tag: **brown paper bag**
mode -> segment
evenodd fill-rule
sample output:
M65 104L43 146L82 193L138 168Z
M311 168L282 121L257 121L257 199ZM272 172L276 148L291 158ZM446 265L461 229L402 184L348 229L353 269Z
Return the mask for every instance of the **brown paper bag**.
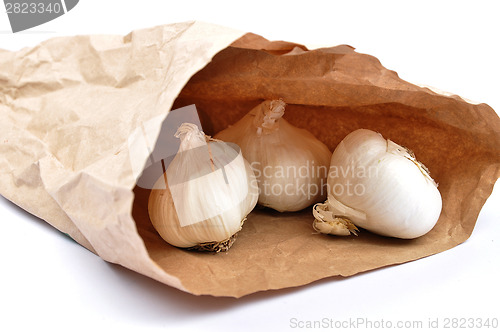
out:
M350 46L340 46L310 51L300 45L284 42L270 42L258 36L200 22L188 22L135 31L126 36L78 36L51 39L35 47L14 52L0 51L0 193L19 206L46 221L107 261L119 264L189 293L239 297L258 291L303 285L330 276L347 276L384 266L406 262L446 250L466 240L471 234L479 212L500 173L500 119L488 105L469 103L457 96L446 96L401 80L395 72L385 69L376 58L355 52ZM412 149L438 182L443 199L443 211L436 227L429 234L414 240L402 240L380 237L363 230L358 237L331 237L315 233L311 227L312 217L310 209L295 213L279 213L256 208L249 216L233 247L226 253L213 254L188 251L172 247L163 241L152 227L147 214L148 190L137 186L132 164L145 165L148 157L130 148L130 134L147 121L153 141L159 134L162 122L170 110L195 103L205 132L212 135L235 122L261 101L281 97L288 103L285 118L296 126L308 129L333 150L344 136L357 128L368 128Z

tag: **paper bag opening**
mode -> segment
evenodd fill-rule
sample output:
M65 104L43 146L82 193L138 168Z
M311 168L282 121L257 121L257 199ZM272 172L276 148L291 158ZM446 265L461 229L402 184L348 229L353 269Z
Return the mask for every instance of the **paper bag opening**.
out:
M238 297L264 290L298 286L332 276L347 276L384 266L410 261L448 249L464 241L470 236L480 210L499 175L500 161L500 119L486 104L470 104L456 96L445 96L401 80L395 72L385 69L375 57L357 53L347 45L309 51L301 45L285 42L270 42L259 36L201 22L186 22L133 31L126 36L95 35L53 38L34 47L12 52L0 51L0 193L15 204L46 221L107 261L121 265L189 293ZM294 213L279 213L266 209L254 209L230 251L222 254L199 253L172 247L163 241L153 229L147 213L148 190L139 185L133 169L144 169L149 155L134 148L142 137L131 138L136 129L154 119L146 136L154 146L159 137L161 124L170 110L195 105L204 131L210 136L234 123L262 100L281 98L288 104L285 118L295 126L307 129L333 150L343 137L357 128L372 129L395 141L412 149L438 183L443 199L443 211L436 227L424 237L409 241L385 238L363 231L358 237L336 238L314 233L310 208Z
M269 209L257 208L250 215L232 248L226 253L213 254L188 251L170 246L159 237L146 216L149 191L136 186L133 215L150 256L163 270L179 279L190 293L238 297L258 291L298 286L331 276L347 276L385 266L411 261L446 250L464 241L470 236L479 212L499 175L498 132L499 125L498 116L486 105L471 105L456 96L443 96L403 81L393 72L386 69L373 57L361 54L346 46L310 51L292 44L281 44L280 52L272 42L260 40L246 48L242 40L259 38L252 35L241 39L217 54L207 66L191 78L174 102L172 110L191 105L196 105L203 130L210 136L234 123L263 100L282 98L287 104L285 118L295 126L309 130L332 150L351 131L361 128L371 129L413 150L417 156L429 169L443 197L443 211L436 227L429 234L414 240L403 240L378 236L363 230L358 237L333 237L315 233L311 226L313 219L310 208L294 213L279 213Z

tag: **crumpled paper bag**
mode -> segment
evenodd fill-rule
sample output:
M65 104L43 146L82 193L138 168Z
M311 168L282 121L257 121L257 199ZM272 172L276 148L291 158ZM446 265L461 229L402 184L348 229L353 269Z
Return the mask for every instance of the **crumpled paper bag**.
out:
M330 276L347 276L384 266L411 261L448 249L466 240L471 234L479 212L500 173L500 119L488 105L469 103L457 96L444 95L403 81L392 71L386 69L372 56L357 53L347 45L309 51L303 46L286 42L270 42L259 36L200 22L187 22L134 31L126 36L79 36L50 39L35 47L14 52L0 51L0 194L27 211L43 219L107 261L119 264L189 293L239 297L258 291L303 285ZM436 227L429 234L414 240L390 239L362 231L358 237L331 237L315 233L311 227L312 217L310 209L295 213L280 213L258 208L250 214L233 247L226 253L201 253L174 248L163 241L152 227L147 211L148 190L136 185L138 177L133 165L146 165L148 156L131 148L131 134L147 121L149 137L154 141L159 135L162 124L170 110L195 104L205 133L212 135L235 122L261 101L280 97L288 104L285 118L294 125L307 129L333 150L343 137L357 128L368 128L412 149L438 183L443 199L443 211Z

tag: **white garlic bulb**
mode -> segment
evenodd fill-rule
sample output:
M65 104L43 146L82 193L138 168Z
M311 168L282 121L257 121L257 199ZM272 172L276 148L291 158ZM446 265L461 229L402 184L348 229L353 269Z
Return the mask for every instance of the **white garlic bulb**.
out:
M329 162L331 154L327 146L314 137L311 133L306 130L295 127L282 118L285 108L285 104L281 99L271 101L265 101L253 109L234 125L218 133L215 137L221 140L238 144L242 150L244 156L249 162L257 177L259 190L259 204L280 211L298 211L325 199L327 194L326 186Z
M381 235L406 239L417 238L429 232L435 225L441 213L442 201L437 185L430 176L427 169L417 161L411 151L389 140L384 139L379 133L364 129L360 129L348 134L337 147L332 155L328 180L328 200L323 204L318 204L313 207L313 214L316 219L313 225L315 229L323 233L339 235L348 235L356 232L357 226Z
M246 217L255 207L258 197L258 189L253 171L237 146L208 138L195 124L183 123L175 134L181 141L178 152L169 165L166 171L156 182L149 197L148 210L153 225L163 239L174 246L201 250L218 251L225 251L231 246Z

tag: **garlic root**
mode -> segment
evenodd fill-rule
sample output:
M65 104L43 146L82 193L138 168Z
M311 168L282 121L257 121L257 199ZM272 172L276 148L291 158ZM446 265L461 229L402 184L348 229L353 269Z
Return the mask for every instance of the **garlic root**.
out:
M352 234L357 236L356 231L359 231L353 222L348 218L344 216L338 216L333 214L329 209L330 205L327 203L319 203L314 205L313 210L313 214L315 218L313 224L313 228L317 231L321 233L342 236L348 236Z
M238 233L240 232L238 230L238 232L234 234L229 238L227 240L216 242L212 242L202 243L192 247L186 248L188 250L205 251L217 253L221 252L225 252L229 250L235 241Z

